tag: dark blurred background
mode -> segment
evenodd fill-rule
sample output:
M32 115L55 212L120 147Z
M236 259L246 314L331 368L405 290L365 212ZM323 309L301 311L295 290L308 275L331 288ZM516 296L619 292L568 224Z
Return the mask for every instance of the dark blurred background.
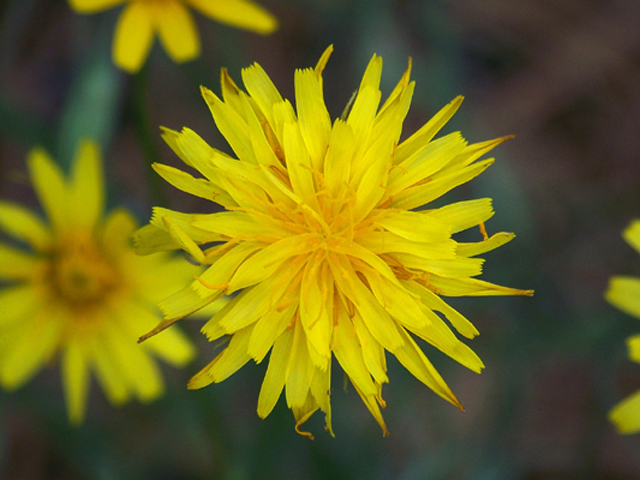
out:
M618 435L605 417L610 407L640 386L640 368L626 359L624 337L640 330L638 321L615 310L602 299L610 275L640 275L640 256L623 242L620 233L640 211L640 7L638 0L458 0L454 1L400 0L261 0L281 21L281 30L267 38L218 24L196 14L203 46L202 58L183 66L172 63L157 42L143 71L132 77L117 70L110 60L110 46L119 8L91 16L76 15L63 0L6 0L0 3L0 197L36 206L23 163L29 148L41 144L66 166L80 137L97 138L105 153L111 205L126 205L145 223L154 204L185 211L207 212L212 205L172 189L155 176L148 165L155 160L180 167L180 162L160 138L158 126L193 128L213 146L229 152L198 92L201 84L219 93L219 68L226 67L241 86L240 69L256 61L264 67L286 98L293 99L293 69L312 66L330 43L336 48L324 74L326 103L334 119L342 112L373 52L384 57L383 96L388 95L412 56L416 89L404 136L416 130L453 97L462 93L467 99L445 132L460 130L471 143L512 133L517 136L493 152L498 161L479 178L447 195L445 201L492 196L497 215L487 223L488 232L513 231L519 236L510 244L486 255L484 280L537 291L534 298L455 298L449 302L473 321L482 334L469 343L487 365L480 377L428 347L424 348L466 408L464 414L437 397L388 356L391 382L382 390L388 406L384 414L392 436L385 438L352 387L345 392L340 368L334 368L332 401L336 439L323 432L323 416L317 412L308 424L317 439L310 441L294 433L294 420L283 399L265 421L255 415L258 393L266 365L249 364L222 384L187 392L185 382L214 356L214 347L199 334L200 319L181 322L199 343L200 357L185 371L166 368L168 395L150 405L131 404L115 410L94 383L86 422L80 429L67 426L56 364L16 393L0 392L0 479L251 479L256 478L449 480L640 479L640 437Z

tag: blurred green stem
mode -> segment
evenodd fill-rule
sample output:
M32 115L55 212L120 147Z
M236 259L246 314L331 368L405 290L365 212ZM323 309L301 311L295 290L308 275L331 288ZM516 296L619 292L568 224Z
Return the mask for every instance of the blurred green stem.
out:
M160 154L155 142L151 129L147 106L148 86L148 67L146 64L141 71L133 77L133 86L130 105L131 105L132 123L145 159L145 170L150 191L152 203L155 205L166 205L166 197L160 177L156 174L152 167L153 163L159 160Z

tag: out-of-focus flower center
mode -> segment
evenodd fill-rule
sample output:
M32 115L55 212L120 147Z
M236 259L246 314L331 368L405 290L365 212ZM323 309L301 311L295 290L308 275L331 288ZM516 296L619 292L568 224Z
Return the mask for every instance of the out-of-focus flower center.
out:
M91 238L75 238L61 244L51 257L48 279L56 296L65 303L74 308L80 308L103 302L118 286L118 272Z

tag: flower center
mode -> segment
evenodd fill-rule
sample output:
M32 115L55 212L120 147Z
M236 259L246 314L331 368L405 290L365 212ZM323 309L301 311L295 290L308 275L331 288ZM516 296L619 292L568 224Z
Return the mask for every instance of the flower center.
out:
M50 265L49 280L57 297L65 303L74 308L79 308L102 302L118 285L118 275L116 270L91 238L76 238L61 244L58 250L53 253Z

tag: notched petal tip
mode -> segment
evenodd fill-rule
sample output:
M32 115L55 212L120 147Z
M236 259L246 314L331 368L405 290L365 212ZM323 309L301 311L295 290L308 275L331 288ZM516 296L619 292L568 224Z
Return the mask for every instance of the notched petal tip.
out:
M238 95L241 93L241 90L234 81L229 74L227 68L221 68L221 76L220 81L223 88L223 93L225 87L227 88L235 94Z
M205 101L208 105L214 105L218 102L222 102L218 96L211 90L208 88L204 86L200 86L200 88L201 94Z

